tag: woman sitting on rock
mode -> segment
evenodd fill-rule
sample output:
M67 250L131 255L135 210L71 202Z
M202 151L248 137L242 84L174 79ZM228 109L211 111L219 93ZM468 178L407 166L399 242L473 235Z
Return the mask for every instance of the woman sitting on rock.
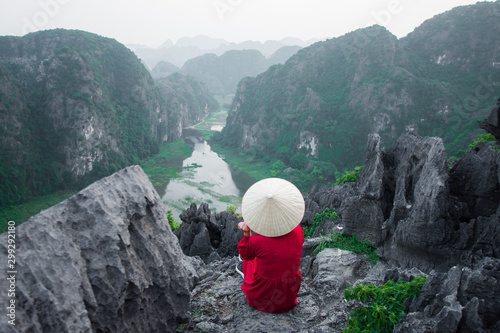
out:
M282 313L291 310L297 303L297 296L301 283L301 273L299 268L303 242L303 233L300 225L305 209L304 199L299 190L291 183L285 180L277 178L269 178L258 182L251 186L245 194L242 200L242 215L245 221L238 224L238 228L243 232L243 238L238 244L238 250L242 260L241 271L237 270L245 278L241 287L247 298L249 305L258 310L273 313Z

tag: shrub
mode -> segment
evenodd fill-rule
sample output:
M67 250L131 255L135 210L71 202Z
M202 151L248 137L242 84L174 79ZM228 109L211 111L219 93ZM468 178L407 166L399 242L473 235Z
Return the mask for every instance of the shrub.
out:
M168 222L170 226L172 231L175 230L180 227L180 223L176 222L173 216L173 214L171 210L168 210L167 212L167 216Z
M335 208L334 207L331 211L327 206L322 213L316 213L315 216L313 224L311 227L305 226L302 227L303 231L304 238L310 237L314 232L317 228L321 222L326 221L324 220L336 219L338 215L335 210Z
M351 171L347 171L340 177L336 180L335 185L346 182L357 182L359 181L359 177L360 171L362 168L361 166L357 166Z
M382 286L368 285L358 285L352 288L346 288L344 295L346 300L358 299L367 305L358 307L351 311L348 318L349 326L344 328L343 332L392 332L394 327L399 321L404 311L404 301L409 297L416 298L427 279L425 276L419 276L410 282L401 280L396 283L390 280Z
M495 139L494 135L489 133L488 134L484 133L479 135L478 136L475 141L468 145L468 149L473 149L478 143L483 142L494 141Z
M241 217L241 214L236 213L237 207L233 205L231 205L227 207L225 211L237 217Z
M293 155L290 160L290 166L295 169L305 169L307 166L309 162L309 161L306 155L298 153L294 155Z

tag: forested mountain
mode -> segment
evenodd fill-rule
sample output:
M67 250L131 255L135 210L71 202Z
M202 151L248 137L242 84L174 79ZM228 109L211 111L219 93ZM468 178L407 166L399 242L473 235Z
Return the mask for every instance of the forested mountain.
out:
M181 72L180 68L166 61L161 61L156 64L156 66L151 70L151 74L154 79L157 79L165 77L177 72Z
M180 138L182 126L190 125L216 101L205 99L201 109L191 110L178 102L185 97L174 92L164 95L135 54L115 40L84 32L58 29L28 34L23 37L0 37L0 205L20 203L35 195L47 193L62 188L78 187L133 163L158 151L159 142ZM182 83L182 89L190 90L193 80ZM186 116L182 113L192 111L193 115ZM203 89L197 86L193 89Z
M166 77L156 80L157 83L163 96L166 98L169 108L173 110L180 110L169 118L170 122L181 124L184 126L194 124L208 114L218 111L219 106L212 93L203 83L191 76L178 73L174 73Z
M457 8L428 20L406 37L399 40L383 27L376 26L351 32L343 36L314 44L301 50L283 65L277 65L255 78L245 78L239 84L224 130L215 139L225 145L240 148L260 158L289 165L307 155L309 160L322 162L324 166L340 170L362 164L367 134L379 132L385 145L389 145L405 131L415 131L424 136L442 136L450 153L454 154L478 133L477 119L483 118L500 93L500 21L500 1ZM299 164L304 168L311 169L307 162Z

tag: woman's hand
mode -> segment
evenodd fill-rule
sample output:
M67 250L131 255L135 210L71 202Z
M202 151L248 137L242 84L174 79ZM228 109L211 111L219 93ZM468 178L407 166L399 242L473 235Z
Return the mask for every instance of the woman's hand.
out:
M251 236L251 230L246 223L247 222L242 222L238 223L238 229L242 231L244 236L249 237Z

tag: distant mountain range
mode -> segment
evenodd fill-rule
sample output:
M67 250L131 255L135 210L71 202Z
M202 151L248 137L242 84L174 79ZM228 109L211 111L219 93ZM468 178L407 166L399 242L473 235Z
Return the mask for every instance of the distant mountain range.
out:
M254 41L247 41L239 43L229 42L222 39L215 39L202 35L194 37L186 37L179 39L175 44L170 40L168 40L156 49L142 45L134 44L125 45L129 48L144 62L149 69L153 69L160 61L166 61L178 67L182 67L187 60L209 53L215 54L219 56L230 50L258 50L264 57L269 58L279 49L285 46L296 46L305 47L321 40L319 39L312 39L307 41L303 41L297 38L290 37L277 41L268 41L264 42Z

